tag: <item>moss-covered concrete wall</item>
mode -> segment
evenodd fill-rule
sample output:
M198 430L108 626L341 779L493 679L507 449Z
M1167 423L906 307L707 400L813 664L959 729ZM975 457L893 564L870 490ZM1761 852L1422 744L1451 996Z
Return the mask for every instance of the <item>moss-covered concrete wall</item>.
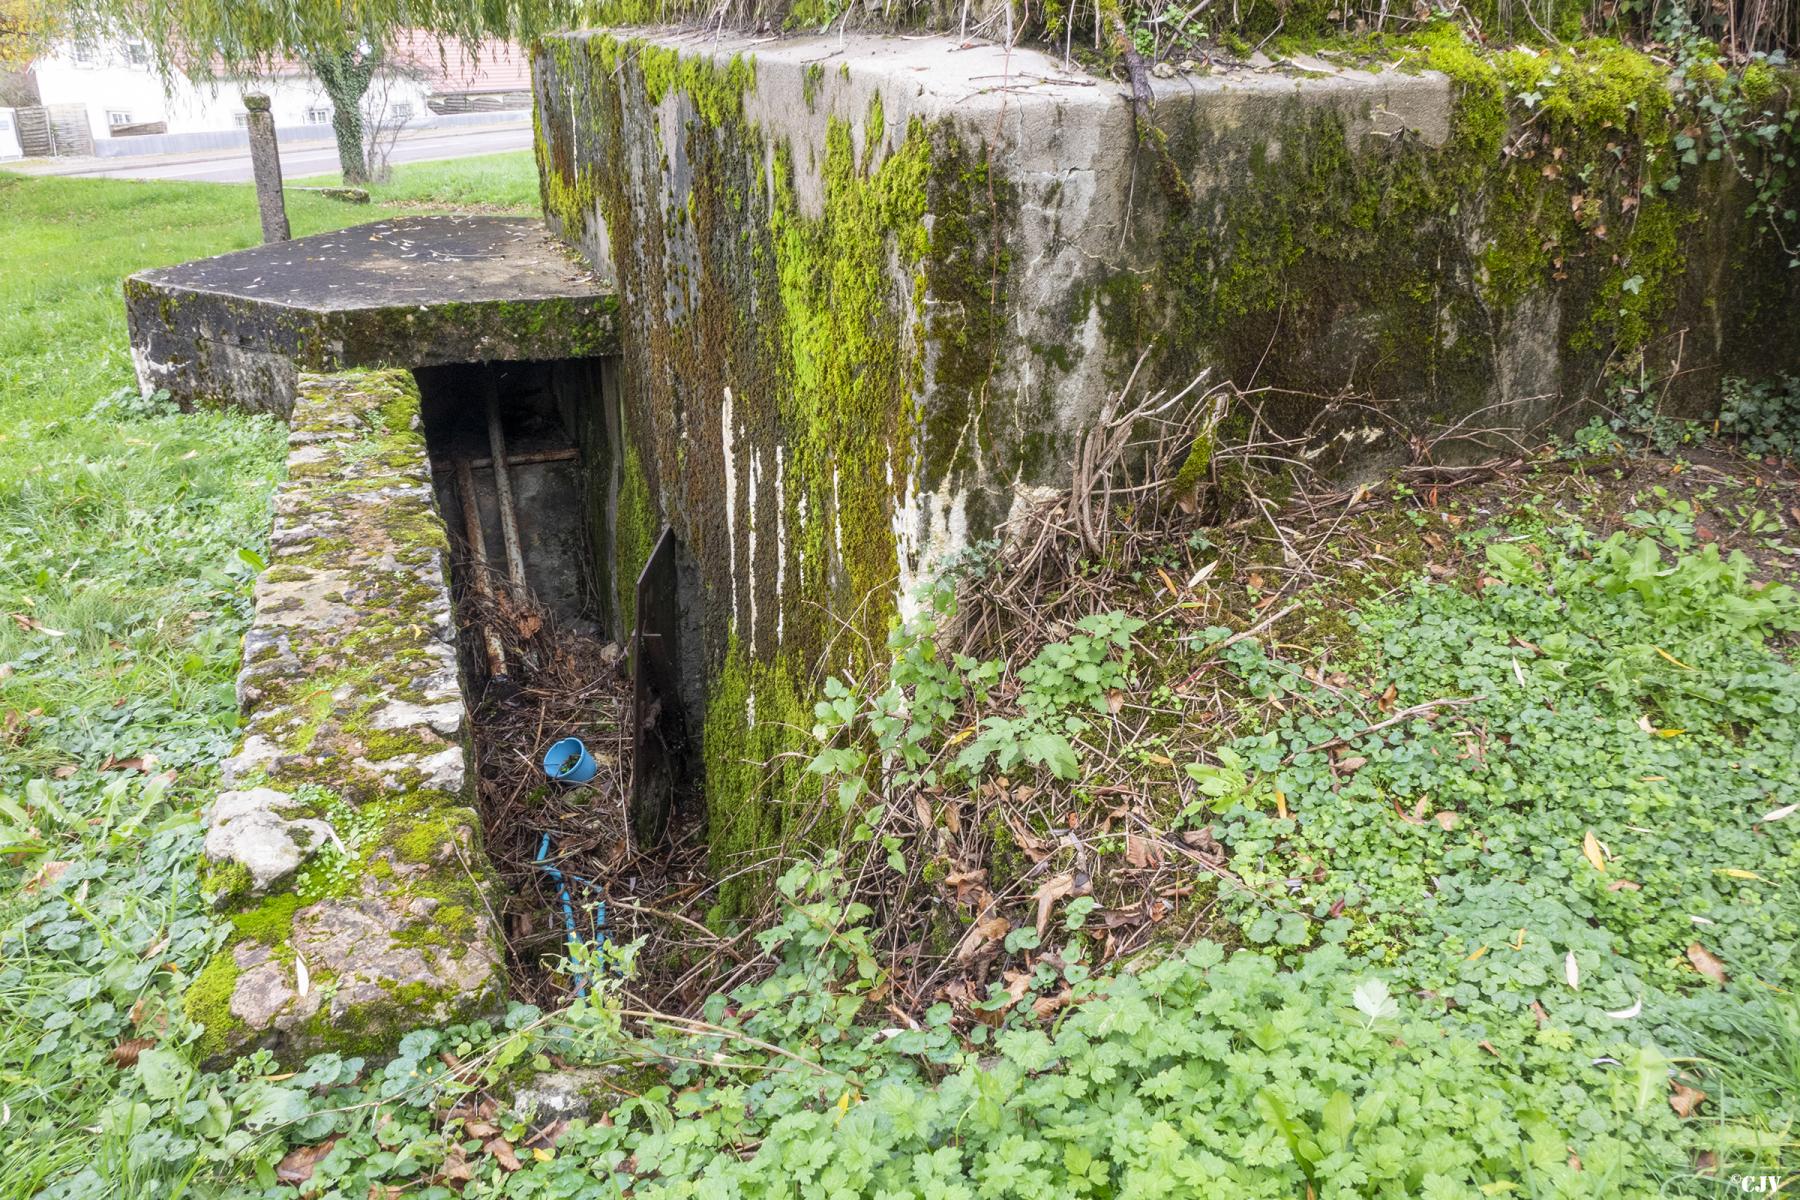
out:
M619 289L621 432L613 537L618 579L633 579L664 520L688 543L705 585L710 685L701 699L713 850L720 868L765 856L795 829L805 779L790 749L803 742L819 672L878 655L897 598L944 551L990 533L1019 496L1065 485L1078 438L1143 356L1140 389L1177 389L1200 373L1255 389L1275 432L1311 437L1289 452L1359 469L1418 455L1435 432L1496 430L1431 454L1483 453L1587 403L1614 369L1679 367L1677 391L1697 403L1723 370L1793 366L1800 337L1793 274L1757 240L1734 174L1725 163L1681 164L1683 120L1650 59L1611 47L1482 58L1451 35L1386 50L1387 69L1349 72L1222 72L1157 80L1155 106L1141 130L1121 89L1037 52L855 35L763 43L664 31L619 31L552 38L537 61L538 153L549 217Z

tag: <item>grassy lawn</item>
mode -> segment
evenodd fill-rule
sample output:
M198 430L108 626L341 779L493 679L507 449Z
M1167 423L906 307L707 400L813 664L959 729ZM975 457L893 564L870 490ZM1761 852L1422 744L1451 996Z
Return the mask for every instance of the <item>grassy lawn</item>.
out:
M439 207L447 205L469 210L536 213L540 206L537 170L532 152L522 150L448 161L404 164L395 168L391 180L367 186L373 203L377 205ZM337 186L342 180L334 173L288 181L295 186Z
M0 452L0 1104L0 1143L34 1150L0 1157L0 1197L32 1195L44 1180L87 1179L94 1195L170 1194L169 1160L141 1137L144 1109L119 1100L119 1086L133 1081L113 1055L134 1037L176 1038L174 998L214 940L213 924L196 891L197 805L209 797L215 762L234 740L233 678L248 603L249 557L264 548L270 492L282 468L286 438L275 421L232 413L170 413L136 398L119 286L131 271L252 246L260 239L249 186L0 177ZM398 168L374 205L353 206L299 193L288 198L296 236L426 208L453 210L474 199L518 206L530 156L511 155Z

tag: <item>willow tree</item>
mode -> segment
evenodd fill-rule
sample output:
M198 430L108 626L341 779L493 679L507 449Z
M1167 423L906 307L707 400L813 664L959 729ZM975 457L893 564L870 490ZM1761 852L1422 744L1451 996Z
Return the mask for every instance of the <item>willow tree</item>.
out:
M60 5L73 29L126 31L146 41L165 80L180 72L200 81L265 72L285 63L301 62L315 75L332 102L334 131L345 183L364 182L367 176L362 100L375 76L387 65L398 42L417 30L437 38L441 49L457 43L471 53L496 40L527 45L543 33L575 23L582 0L68 0Z

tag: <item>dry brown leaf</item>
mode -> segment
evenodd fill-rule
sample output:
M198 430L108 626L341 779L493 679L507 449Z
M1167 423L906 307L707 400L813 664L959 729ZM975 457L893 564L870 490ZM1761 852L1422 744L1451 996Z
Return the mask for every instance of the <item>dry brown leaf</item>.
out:
M914 792L913 799L916 819L922 828L931 828L934 824L933 813L929 801L925 795L919 792Z
M1669 1098L1669 1103L1677 1115L1685 1119L1693 1116L1700 1103L1706 1099L1706 1093L1671 1079L1672 1092Z
M1459 820L1458 814L1452 811L1440 811L1435 814L1435 819L1444 831L1449 832L1455 829Z
M1641 885L1634 881L1626 879L1618 879L1609 883L1606 890L1611 893L1623 890L1636 891L1641 890Z
M535 1154L547 1148L554 1147L569 1128L570 1122L565 1119L557 1119L545 1125L525 1140L524 1145L533 1148Z
M486 1143L484 1148L507 1172L515 1172L521 1169L521 1164L511 1143L504 1138L496 1137Z
M1163 850L1158 841L1143 837L1135 833L1127 832L1125 840L1125 856L1129 865L1136 868L1156 867L1162 865L1165 857Z
M278 1163L275 1170L276 1178L279 1182L296 1185L306 1183L313 1175L316 1164L330 1152L337 1139L333 1137L314 1145L297 1147L287 1153Z
M1006 982L1006 990L1012 1000L1016 1002L1024 996L1030 989L1033 976L1030 972L1018 971L1007 971L1002 974Z
M1075 889L1075 875L1071 872L1064 872L1047 880L1039 886L1034 895L1037 906L1035 930L1041 939L1047 929L1050 915L1056 902L1072 894Z
M44 633L47 636L59 638L66 636L66 631L56 630L44 625L25 613L13 612L8 615L24 630Z
M1367 764L1368 760L1366 756L1357 755L1341 759L1336 763L1337 769L1346 773L1354 773Z
M449 1184L453 1186L471 1181L474 1176L474 1166L465 1158L460 1146L453 1146L444 1163L437 1173L436 1182Z
M1006 917L995 915L975 922L966 932L956 948L955 957L958 962L969 962L991 944L1004 939L1012 927Z
M116 1067L123 1069L135 1066L142 1052L154 1047L156 1043L154 1039L146 1038L131 1038L120 1042L111 1053L111 1059Z
M945 877L945 884L955 891L956 899L959 904L970 903L977 898L986 894L985 883L988 875L985 867L971 870L953 872Z
M42 865L23 886L23 891L28 894L35 892L58 881L72 864L68 861L49 861Z
M1199 830L1184 831L1181 835L1181 841L1190 852L1193 858L1212 867L1222 867L1227 859L1227 853L1224 846L1217 841L1210 825Z
M469 1120L464 1122L463 1131L469 1137L486 1140L495 1137L499 1132L497 1127L487 1122L478 1120Z
M1722 986L1728 982L1728 975L1720 961L1696 941L1690 943L1686 950L1686 957L1698 972Z

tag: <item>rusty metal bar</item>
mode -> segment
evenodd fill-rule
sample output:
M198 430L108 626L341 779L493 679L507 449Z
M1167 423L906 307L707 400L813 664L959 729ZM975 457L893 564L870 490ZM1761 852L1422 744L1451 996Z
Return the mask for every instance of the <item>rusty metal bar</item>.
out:
M505 466L512 467L578 460L580 450L572 448L521 453L507 456ZM469 465L476 470L492 469L493 459L484 457L471 459Z
M492 367L483 371L483 389L485 401L489 449L494 472L496 497L509 577L518 597L523 598L527 586L521 541L519 533L500 413L498 395Z
M492 594L488 575L489 569L485 537L481 522L470 461L459 457L455 462L456 483L471 560L470 583L479 597L491 602ZM497 633L485 619L481 623L490 679L500 679L508 674L504 647Z

